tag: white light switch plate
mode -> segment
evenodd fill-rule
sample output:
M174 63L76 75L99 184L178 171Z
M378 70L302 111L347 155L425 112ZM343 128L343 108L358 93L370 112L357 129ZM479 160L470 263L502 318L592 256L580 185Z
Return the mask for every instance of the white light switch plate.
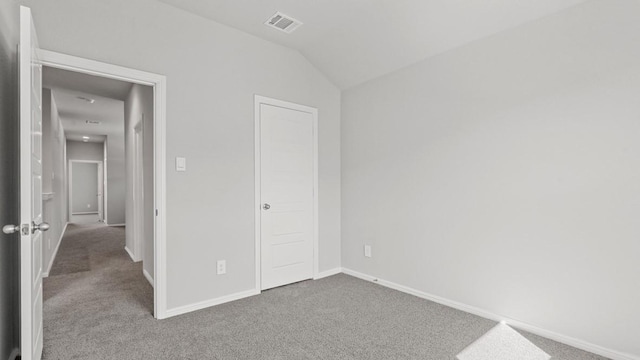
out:
M365 245L364 248L364 256L369 258L372 257L372 250L370 245Z
M186 158L182 157L176 157L176 171L182 172L186 171Z

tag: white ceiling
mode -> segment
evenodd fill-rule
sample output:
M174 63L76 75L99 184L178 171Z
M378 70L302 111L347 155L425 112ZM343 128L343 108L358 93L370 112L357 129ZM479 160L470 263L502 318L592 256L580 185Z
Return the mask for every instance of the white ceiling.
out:
M79 91L103 97L125 101L133 84L127 82L101 77L49 67L44 67L43 72L43 86L49 88L58 88Z
M82 141L82 136L89 136L93 142L103 142L107 135L124 134L124 102L119 100L96 96L95 95L82 92L57 88L52 90L53 96L57 106L64 131L68 140L75 140ZM89 97L95 100L94 104L78 99L78 96ZM87 124L86 120L97 121L101 123L97 125L91 124Z
M47 67L43 68L43 87L51 89L59 114L65 134L68 140L83 141L82 136L90 136L89 142L104 142L108 135L124 135L124 102L132 85L126 82ZM100 121L100 125L87 124L87 120ZM94 104L78 98L82 97L95 100Z
M158 0L165 3L299 51L341 89L346 89L468 43L540 18L585 1L581 0ZM280 11L305 23L291 34L287 34L262 24L276 11Z

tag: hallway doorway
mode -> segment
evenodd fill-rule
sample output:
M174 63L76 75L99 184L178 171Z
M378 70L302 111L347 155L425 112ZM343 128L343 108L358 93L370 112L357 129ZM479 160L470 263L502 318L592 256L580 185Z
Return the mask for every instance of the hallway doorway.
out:
M49 86L52 93L52 102L56 102L58 92L73 96L86 105L105 104L108 99L121 101L125 119L118 125L106 119L95 119L88 116L73 120L73 124L61 127L61 141L100 142L104 149L102 157L103 169L102 192L99 188L95 196L103 198L103 206L98 205L97 223L119 228L126 234L123 248L134 263L140 262L140 272L153 288L153 307L151 312L155 318L163 318L166 307L165 277L163 257L165 226L164 220L165 188L165 109L164 104L166 79L162 76L53 52L41 50L43 71L50 74L56 86ZM102 132L98 129L119 126L122 134L120 138L109 131ZM73 204L69 202L64 213L71 214ZM64 173L71 179L69 172L71 165L66 163ZM57 250L53 250L50 260L52 265ZM122 92L122 84L127 84L126 92ZM75 216L87 216L77 210ZM66 145L64 158L69 160ZM114 178L122 180L118 187ZM122 161L113 161L122 154ZM119 143L124 144L120 149L116 149ZM83 89L73 88L82 84ZM85 202L83 206L93 206ZM69 217L68 222L76 220ZM118 201L120 193L122 201Z

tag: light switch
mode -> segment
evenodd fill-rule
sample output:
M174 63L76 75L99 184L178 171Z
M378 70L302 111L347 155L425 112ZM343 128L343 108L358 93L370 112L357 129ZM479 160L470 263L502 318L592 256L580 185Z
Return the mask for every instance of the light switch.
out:
M187 171L186 170L186 158L182 157L176 157L176 171L183 172Z

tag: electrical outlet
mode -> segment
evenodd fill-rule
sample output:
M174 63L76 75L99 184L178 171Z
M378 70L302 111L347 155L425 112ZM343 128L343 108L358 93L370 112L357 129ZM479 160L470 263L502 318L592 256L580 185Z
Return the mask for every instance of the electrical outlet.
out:
M225 274L226 272L226 260L218 260L217 263L217 274L220 275Z
M372 249L370 245L365 245L364 248L364 256L367 257L371 258L372 256Z

